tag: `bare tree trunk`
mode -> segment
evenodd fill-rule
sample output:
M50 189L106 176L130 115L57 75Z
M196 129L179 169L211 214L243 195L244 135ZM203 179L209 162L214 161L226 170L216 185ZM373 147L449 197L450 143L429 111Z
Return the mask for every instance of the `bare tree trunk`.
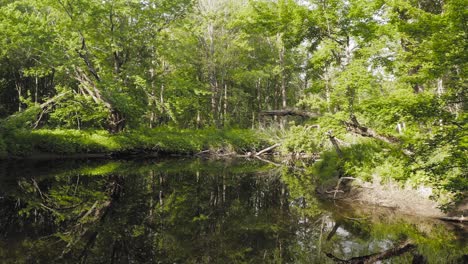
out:
M255 119L255 111L252 111L252 117L251 121L252 119L251 124L251 129L255 129L255 124L256 120Z
M160 95L160 102L162 108L164 105L164 92L165 88L164 84L161 84Z
M258 112L260 112L262 108L262 104L261 89L261 78L258 78L257 83L256 81L257 98L258 108ZM260 117L258 120L259 126L260 127L262 126ZM255 122L253 122L252 127L253 129L255 126ZM253 112L253 121L255 116L255 115Z
M148 108L150 109L149 128L153 128L153 126L155 119L154 105L153 105L155 100L154 99L155 95L154 97L154 69L152 65L149 71L150 72L151 86L151 90L148 95L149 98L148 103ZM154 52L154 47L152 47L152 52Z
M437 81L437 94L439 97L442 96L442 95L444 92L443 79L442 78L438 78Z
M21 100L22 94L22 83L21 85L20 81L16 81L16 84L15 84L18 95L18 111L21 112L22 110L22 104Z
M329 113L333 112L331 110L331 92L329 80L328 76L328 72L327 72L326 71L325 88L325 93L327 105L328 111ZM328 68L327 70L328 71Z
M286 109L287 107L287 101L286 82L285 72L284 61L284 57L285 49L283 45L280 50L280 58L281 76L281 87L282 105L282 109Z
M214 124L217 125L217 98L218 90L217 83L216 81L212 81L211 86L211 110ZM214 78L213 76L210 78Z
M216 67L214 64L215 47L214 46L214 26L211 21L207 27L208 43L209 41L208 52L208 62L209 76L211 87L211 107L214 124L218 127L218 114L217 107L218 103L217 100L219 88L217 79L216 74Z
M282 38L282 36L279 32L277 35L277 39L279 52L279 56L280 76L280 80L281 84L280 85L281 103L281 107L282 109L286 109L287 105L287 95L286 86L285 65L285 49L284 44ZM285 116L284 118L279 118L280 126L281 129L284 129L286 121L286 120Z
M36 73L35 80L35 100L34 98L36 105L38 102L38 78Z
M224 87L224 101L223 118L224 118L223 120L223 124L225 127L227 120L227 111L228 103L227 99L228 101L227 90L227 85L225 82Z

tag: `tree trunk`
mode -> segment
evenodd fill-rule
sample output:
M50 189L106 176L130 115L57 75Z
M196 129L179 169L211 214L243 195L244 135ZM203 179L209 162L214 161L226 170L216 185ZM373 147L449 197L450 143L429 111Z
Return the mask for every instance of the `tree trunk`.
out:
M108 121L109 121L108 126L108 131L111 133L116 133L120 132L124 129L126 124L125 119L122 114L122 113L115 109L112 109Z
M327 135L330 141L334 147L339 157L339 158L343 158L343 153L339 145L337 140L333 134L333 133L331 130L327 132Z
M227 121L227 110L228 104L227 99L228 101L227 90L227 84L224 84L224 104L223 109L224 107L223 112L223 126L225 126Z
M18 95L18 111L21 112L22 110L22 104L21 100L22 94L22 83L21 85L20 81L16 81L16 88Z
M277 35L279 46L279 59L280 73L281 85L280 89L281 97L281 105L282 109L286 109L287 105L287 97L286 86L285 65L285 49L284 44L282 40L282 36L283 35L279 34ZM286 121L285 117L279 120L281 129L284 129Z
M124 115L117 109L106 99L102 96L100 91L97 88L94 82L79 68L75 68L75 77L81 84L80 89L83 94L91 97L95 103L101 104L105 106L108 110L110 114L108 118L107 129L110 133L116 133L120 132L124 129L126 124ZM99 79L96 80L99 82Z

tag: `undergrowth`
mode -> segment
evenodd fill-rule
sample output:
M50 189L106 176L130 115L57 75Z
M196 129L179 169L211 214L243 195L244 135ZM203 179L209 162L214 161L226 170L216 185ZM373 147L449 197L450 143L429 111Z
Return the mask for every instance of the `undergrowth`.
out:
M68 154L107 153L146 152L156 152L176 154L191 154L210 149L215 150L234 151L240 153L262 149L269 144L264 136L254 131L238 129L222 130L213 129L191 130L183 130L164 127L153 129L144 129L125 132L113 135L103 130L91 130L45 129L33 130L19 129L4 131L3 136L0 140L0 155L21 157L30 156L37 153Z

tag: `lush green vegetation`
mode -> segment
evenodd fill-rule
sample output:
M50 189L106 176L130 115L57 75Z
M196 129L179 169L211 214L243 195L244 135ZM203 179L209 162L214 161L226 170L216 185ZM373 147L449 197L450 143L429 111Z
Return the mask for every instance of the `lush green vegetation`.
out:
M209 150L223 154L252 152L268 145L269 141L263 140L264 136L254 131L238 129L222 130L211 129L195 130L163 128L151 129L124 132L117 134L110 134L104 130L77 130L67 129L55 130L41 129L32 131L24 130L16 130L3 140L3 152L4 156L22 157L35 156L46 154L64 155L81 154L110 154L122 155L137 154L141 155L164 154L195 154L202 151Z
M242 152L257 150L266 144L254 130L267 129L268 140L281 141L283 153L322 153L320 162L313 165L312 172L326 177L348 175L370 180L375 178L396 180L403 184L430 185L436 188L436 196L447 197L447 201L464 199L468 187L467 168L468 127L466 75L468 71L467 10L464 0L275 0L120 0L108 1L86 0L0 0L0 151L0 156L26 156L36 152L65 153L104 153L146 151L177 153L192 153L211 148L233 149ZM299 117L281 115L287 111Z

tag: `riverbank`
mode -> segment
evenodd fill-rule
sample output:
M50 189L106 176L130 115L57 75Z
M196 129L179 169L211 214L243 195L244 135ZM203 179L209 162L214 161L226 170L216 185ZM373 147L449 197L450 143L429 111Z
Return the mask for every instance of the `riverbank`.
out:
M23 130L19 129L3 132L0 141L0 156L5 159L10 158L18 159L29 158L35 159L78 158L123 158L128 157L149 158L169 156L196 156L229 158L234 157L254 157L258 154L274 154L280 161L274 165L281 166L287 163L289 167L294 166L294 160L299 159L300 164L305 161L299 157L307 157L311 160L319 159L316 163L305 162L304 170L312 178L320 179L325 185L317 189L330 199L344 199L352 203L362 203L393 208L404 212L433 217L457 217L468 214L466 210L458 210L463 204L463 186L449 190L443 185L423 183L404 166L407 158L398 150L388 151L387 146L371 140L360 141L355 144L341 147L341 153L337 153L332 147L323 147L320 152L297 151L299 147L292 147L294 142L287 138L280 143L272 141L273 135L247 129L238 129L220 130L214 129L184 130L165 127L161 128L129 131L117 134L111 134L103 130L69 130L55 129ZM353 178L353 180L336 187L337 177ZM308 140L305 134L301 136L294 135L289 137L298 140ZM302 142L297 146L304 146ZM263 161L272 162L262 158ZM376 176L380 177L377 181Z
M245 129L218 130L214 129L188 130L167 128L150 129L130 131L117 134L111 134L103 130L69 130L57 129L51 130L47 129L33 130L16 130L4 132L0 142L0 157L4 158L61 157L98 157L144 155L193 155L203 151L210 150L217 153L228 152L244 153L262 149L270 144L264 135L254 131Z
M413 216L433 218L446 221L452 221L466 223L468 219L464 216L468 215L468 200L460 201L449 209L442 211L443 205L433 199L434 188L427 186L419 186L415 189L410 186L402 186L396 182L390 182L382 183L377 177L371 181L364 181L358 178L348 177L344 177L321 185L317 188L317 193L327 200L339 201L350 206L360 206L385 208L399 213Z

